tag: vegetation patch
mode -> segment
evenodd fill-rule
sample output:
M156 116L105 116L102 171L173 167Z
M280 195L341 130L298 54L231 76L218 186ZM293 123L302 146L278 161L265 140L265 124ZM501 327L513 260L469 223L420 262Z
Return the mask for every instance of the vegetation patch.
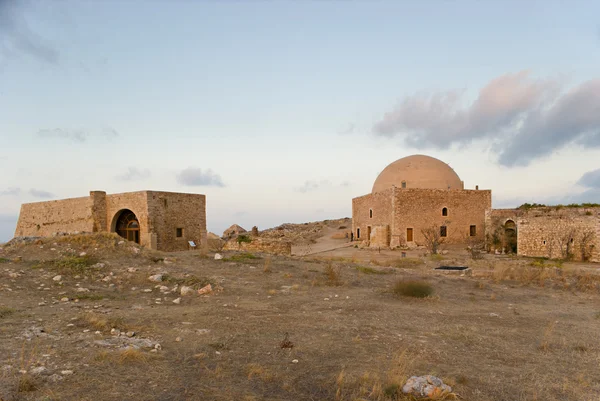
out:
M341 266L335 266L332 262L328 262L325 268L325 272L324 273L327 278L326 284L329 286L340 286L343 284L341 276Z
M100 268L100 266L96 266L98 262L96 259L88 255L83 256L69 256L34 266L34 268L48 267L50 269L65 275L79 275L87 273L92 269Z
M10 260L6 258L0 258L0 263L6 263L10 262Z
M203 287L209 284L213 284L208 278L204 277L198 277L194 275L188 275L181 277L177 277L169 275L163 275L162 281L167 283L180 285L184 285L190 287L198 288Z
M426 282L420 281L408 281L400 280L395 283L393 289L393 293L398 296L402 296L418 298L424 298L428 297L432 295L434 291L432 286Z
M377 275L388 274L392 273L390 271L374 269L374 268L362 266L358 266L357 269L360 272L366 274L375 274Z
M0 306L0 319L4 318L14 313L15 311L14 309L7 307Z
M245 261L250 260L260 259L260 257L248 252L242 252L223 259L221 260L226 261L234 261L241 262Z

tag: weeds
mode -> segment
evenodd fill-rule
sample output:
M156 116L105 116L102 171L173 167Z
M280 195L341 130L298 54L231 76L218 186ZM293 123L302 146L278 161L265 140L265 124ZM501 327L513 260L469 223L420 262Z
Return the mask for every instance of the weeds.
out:
M209 284L214 284L207 278L203 277L199 277L190 274L183 277L177 277L169 275L163 275L162 281L171 284L183 285L195 288L197 289L205 286Z
M440 261L444 259L443 255L442 255L438 253L434 253L429 256L429 258L433 261Z
M270 371L259 364L255 363L252 363L247 366L248 376L248 380L255 378L261 379L263 381L269 381L273 380L274 376Z
M17 391L20 393L27 392L32 392L38 389L33 379L30 375L26 374L20 377L18 381L17 387Z
M393 293L398 296L402 296L420 298L424 298L428 297L433 294L434 291L432 286L422 281L408 281L400 280L395 283L393 289Z
M0 258L0 263L6 263L10 262L10 260L6 258Z
M341 278L341 266L334 266L330 260L325 267L325 274L327 278L326 284L329 286L340 286L343 284Z
M260 257L248 252L242 252L223 259L221 260L226 261L232 261L243 262L249 260L261 259L260 258Z
M47 265L52 270L64 275L81 275L86 273L97 264L97 260L92 257L87 255L83 256L70 256L52 261L46 264L42 264L42 266Z
M0 319L4 318L14 313L15 311L14 309L7 307L0 306Z
M93 313L86 313L80 318L80 322L85 326L91 327L96 330L101 331L108 331L114 328L122 330L124 329L124 323L123 318L119 317L106 317Z
M269 257L267 257L264 262L263 271L265 273L272 273L271 264L271 258Z
M370 267L358 266L356 269L360 272L364 274L374 274L379 275L390 274L391 272L389 271L374 269Z

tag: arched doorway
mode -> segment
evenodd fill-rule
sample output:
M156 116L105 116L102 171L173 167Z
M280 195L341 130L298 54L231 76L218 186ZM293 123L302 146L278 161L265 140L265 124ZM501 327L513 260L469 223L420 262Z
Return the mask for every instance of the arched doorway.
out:
M505 247L507 252L517 253L517 228L515 222L512 220L507 220L504 225L504 231Z
M122 237L128 240L140 244L140 227L138 219L135 215L131 210L126 209L121 211L118 215L115 226L115 232Z

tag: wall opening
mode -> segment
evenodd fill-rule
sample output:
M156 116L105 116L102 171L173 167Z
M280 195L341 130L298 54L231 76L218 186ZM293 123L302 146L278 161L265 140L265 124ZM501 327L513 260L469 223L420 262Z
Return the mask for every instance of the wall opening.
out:
M407 186L406 181L402 181L401 186L401 188L406 188Z
M407 236L407 242L412 242L413 240L413 228L407 228L407 233L406 238Z
M440 237L447 237L447 227L445 226L441 226L440 229Z
M122 237L128 240L140 244L140 225L138 220L134 213L130 210L124 209L117 214L116 222L114 232L115 232Z
M512 220L507 220L504 225L504 231L505 247L507 252L517 253L517 228L515 222Z
M176 228L176 237L180 238L183 237L183 228Z
M448 210L445 206L442 210L442 216L448 216Z
M372 209L369 209L369 217L372 218L373 217L373 213Z
M360 228L357 228L357 232L356 237L358 239L360 239Z
M368 226L367 229L367 240L370 240L371 238L371 226Z
M476 225L470 225L470 236L474 236L478 235L476 233Z

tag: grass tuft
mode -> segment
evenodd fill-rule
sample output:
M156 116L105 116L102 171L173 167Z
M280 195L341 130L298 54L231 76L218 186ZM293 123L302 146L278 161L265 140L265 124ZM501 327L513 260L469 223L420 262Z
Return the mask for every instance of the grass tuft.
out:
M330 260L326 265L324 274L326 275L327 279L326 284L329 286L341 286L343 283L341 279L341 266L334 266Z
M408 281L400 280L395 283L393 288L393 292L395 295L402 296L420 298L424 298L428 297L433 294L434 291L432 286L422 281Z
M14 313L15 311L14 309L7 307L0 306L0 319L4 318Z
M234 261L241 262L251 260L260 259L260 257L248 252L244 252L236 254L235 254L229 257L221 259L224 261Z
M360 272L364 274L374 274L378 275L391 274L391 272L390 271L374 269L374 268L362 266L358 266L357 269Z

